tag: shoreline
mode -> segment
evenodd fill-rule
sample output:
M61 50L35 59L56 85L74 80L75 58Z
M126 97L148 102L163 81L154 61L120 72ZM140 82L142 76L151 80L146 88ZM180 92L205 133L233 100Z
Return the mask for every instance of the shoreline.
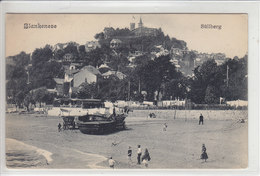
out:
M6 137L15 139L23 142L26 144L37 147L52 153L52 160L48 166L46 160L43 156L45 163L35 168L54 169L110 169L108 165L108 158L112 156L115 161L115 169L146 169L141 165L136 165L137 152L137 145L141 145L143 150L148 149L152 159L149 163L149 169L197 169L201 168L209 169L213 168L218 169L222 169L243 168L247 166L248 159L247 136L248 132L247 115L245 111L226 112L224 111L213 111L203 114L205 118L205 125L199 125L196 117L202 111L194 111L186 113L189 120L185 120L184 112L176 112L176 120L172 111L163 111L157 112L157 118L151 119L146 116L151 111L135 111L130 113L126 120L127 129L109 134L101 135L89 135L81 133L79 130L63 130L59 132L57 127L58 123L62 122L62 118L22 114L24 115L6 114ZM203 165L199 159L202 144L206 145L209 156L209 160ZM127 150L130 145L133 151L132 159L133 163L128 163L127 154ZM163 123L167 123L167 131L163 131ZM10 149L13 147L6 142L6 149ZM240 123L237 119L246 119L244 123ZM32 150L31 153L42 154L42 152L37 152ZM114 143L118 145L111 145Z
M40 159L40 157L36 155L39 155L44 157L46 161L46 165L50 165L53 160L51 156L54 154L46 150L30 145L18 140L11 138L7 138L5 139L6 143L6 154L13 155L14 157L10 160L14 162L19 162L20 159L14 156L15 155L23 155L21 154L31 155L33 155L29 157L35 158L35 162L37 162L37 160L41 160ZM8 165L8 161L6 161L6 165ZM38 162L40 163L41 163L40 161ZM29 160L31 160L30 158Z
M32 155L32 158L29 160L34 159L34 162L42 164L37 165L33 167L32 168L37 167L37 168L43 166L50 165L56 160L52 158L53 153L49 151L30 145L18 140L11 138L6 138L6 155ZM104 156L96 154L83 152L79 150L75 149L70 149L73 151L82 155L85 155L91 161L87 162L86 166L91 169L104 169L108 168L103 164L108 159ZM39 155L44 157L46 161L46 164L44 165L41 163L40 159L42 159L40 157L35 155ZM19 162L20 158L15 158L11 159L11 161L16 163ZM5 165L10 165L10 163L8 163L8 158ZM8 166L10 167L10 169L14 168L14 169L18 167L12 167ZM27 168L31 168L31 167L29 167Z

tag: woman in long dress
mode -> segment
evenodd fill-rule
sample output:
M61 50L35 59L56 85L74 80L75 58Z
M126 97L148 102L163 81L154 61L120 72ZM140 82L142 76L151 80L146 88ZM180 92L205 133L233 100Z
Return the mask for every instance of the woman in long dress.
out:
M145 167L148 167L148 161L150 161L151 160L150 155L147 148L146 148L143 156L142 157L142 162L144 163Z
M202 145L202 150L201 159L205 160L205 163L208 158L208 154L207 156L205 144Z

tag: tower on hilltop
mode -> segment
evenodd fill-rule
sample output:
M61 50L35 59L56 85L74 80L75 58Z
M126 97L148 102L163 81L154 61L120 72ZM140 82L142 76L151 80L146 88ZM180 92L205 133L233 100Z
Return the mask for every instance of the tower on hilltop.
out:
M143 27L143 23L141 18L140 16L140 20L138 24L138 27L141 28Z
M130 29L131 31L135 29L135 23L130 23Z

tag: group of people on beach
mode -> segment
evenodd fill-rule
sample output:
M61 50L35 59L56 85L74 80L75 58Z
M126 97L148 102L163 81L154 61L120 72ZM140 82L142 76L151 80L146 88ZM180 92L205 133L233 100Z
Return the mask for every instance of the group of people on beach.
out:
M146 166L144 167L148 167L148 163L151 159L150 155L147 148L146 148L144 153L142 156L142 150L141 145L138 145L137 154L137 164L140 165L141 163L142 160L142 163Z
M62 126L60 122L58 125L58 132L60 132L63 128L63 130L74 129L75 129L76 125L74 121L73 120L72 127L73 128L69 128L69 125L66 125L64 121Z
M146 168L148 167L148 163L151 159L150 155L147 148L145 148L145 151L143 155L142 154L142 150L141 145L138 145L137 152L137 164L140 165L141 165L142 162ZM133 163L132 160L132 149L130 145L127 152L128 160L128 164L132 164ZM115 165L115 159L114 161L112 157L110 157L108 161L109 167L114 169Z
M147 148L146 148L144 153L142 157L142 150L141 145L138 145L137 152L137 164L140 165L141 165L141 160L142 162L147 169L148 165L148 164L151 159L150 155ZM200 159L204 160L206 163L206 161L208 158L208 156L206 150L207 150L205 144L202 144L202 153L200 157ZM128 160L128 164L132 164L132 150L130 145L127 152ZM110 157L108 161L109 167L114 169L115 165L115 159L114 161L112 157Z

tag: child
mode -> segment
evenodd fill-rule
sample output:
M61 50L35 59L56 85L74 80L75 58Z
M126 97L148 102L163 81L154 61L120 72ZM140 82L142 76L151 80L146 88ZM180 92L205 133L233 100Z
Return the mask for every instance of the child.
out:
M201 159L204 159L206 163L207 158L208 160L208 154L207 156L205 144L202 145L202 150Z
M114 166L115 162L112 158L111 156L110 159L108 161L110 168L113 168L114 170Z
M131 163L132 163L131 157L132 153L132 151L131 146L129 146L128 151L128 162Z
M141 145L138 145L137 154L138 154L137 159L138 163L137 161L137 164L141 164L141 158L142 152Z

